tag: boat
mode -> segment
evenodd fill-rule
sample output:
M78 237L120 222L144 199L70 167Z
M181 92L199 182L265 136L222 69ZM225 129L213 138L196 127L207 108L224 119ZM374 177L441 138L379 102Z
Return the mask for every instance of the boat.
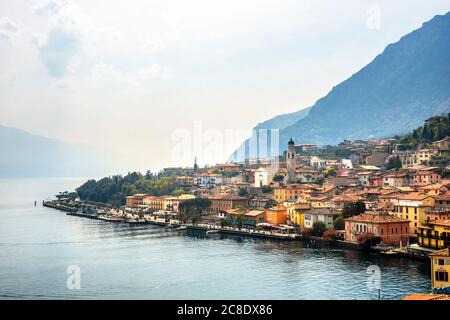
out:
M215 234L219 233L219 230L210 230L206 231L206 234Z
M109 216L105 215L100 215L99 214L98 219L106 221L115 222L119 222L123 221L123 219L118 217Z
M187 228L187 226L181 226L177 228L177 230L182 231L182 230L186 230Z
M389 250L385 251L380 252L385 255L393 256L394 255L398 255L399 253L399 252L392 250Z

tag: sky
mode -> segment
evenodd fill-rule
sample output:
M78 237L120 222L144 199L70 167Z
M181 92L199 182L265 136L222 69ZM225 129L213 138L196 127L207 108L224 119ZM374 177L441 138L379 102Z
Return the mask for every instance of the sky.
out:
M0 124L18 128L37 134L69 142L89 145L104 151L121 160L128 170L156 170L163 167L192 165L196 155L200 165L224 162L235 148L248 136L255 125L274 116L311 106L335 86L365 66L389 44L395 42L435 16L450 11L450 0L401 0L396 1L334 0L190 0L73 1L69 0L1 0L0 5Z

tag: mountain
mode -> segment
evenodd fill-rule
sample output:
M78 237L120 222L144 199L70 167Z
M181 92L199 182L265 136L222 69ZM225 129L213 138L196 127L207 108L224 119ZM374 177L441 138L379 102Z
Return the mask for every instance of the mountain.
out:
M336 86L324 97L318 100L305 117L295 120L290 115L281 116L277 122L280 130L280 152L285 150L290 136L299 144L305 143L324 144L336 144L344 139L353 140L360 139L383 138L405 133L421 125L424 120L432 116L450 112L450 12L444 15L439 15L424 24L418 29L401 38L398 42L388 45L382 53L366 66L348 79ZM256 157L256 152L248 152L248 147L243 146L229 158L230 160L242 160L243 149L247 157ZM259 138L255 135L251 139Z
M5 178L40 177L84 177L101 176L109 174L114 167L114 161L105 154L90 147L76 144L72 144L32 134L19 129L4 126L0 125L0 149L2 150L0 158L0 177Z

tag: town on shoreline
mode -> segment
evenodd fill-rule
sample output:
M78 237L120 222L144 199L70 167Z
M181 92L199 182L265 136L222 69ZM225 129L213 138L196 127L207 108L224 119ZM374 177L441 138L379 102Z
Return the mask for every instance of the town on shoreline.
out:
M56 200L46 201L43 205L65 211L71 215L107 221L134 224L153 224L180 230L194 229L212 233L226 233L289 240L307 239L374 251L387 255L397 255L430 260L433 295L425 295L430 298L450 294L450 130L449 115L429 118L423 126L402 137L364 141L344 141L336 147L307 144L296 145L292 137L288 142L287 150L283 155L270 158L246 159L241 163L226 163L200 169L195 160L192 168L166 168L156 175L131 173L124 177L118 176L88 181L73 192L59 193Z

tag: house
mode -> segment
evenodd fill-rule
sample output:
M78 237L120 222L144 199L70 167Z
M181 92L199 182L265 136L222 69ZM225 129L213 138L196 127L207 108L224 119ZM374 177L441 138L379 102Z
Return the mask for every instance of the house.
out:
M254 187L256 188L260 188L264 186L267 186L271 184L273 180L273 178L276 174L276 170L273 168L266 168L260 167L259 169L255 170L254 175Z
M272 208L268 209L265 210L265 222L274 225L286 224L287 222L287 208L284 206L277 206Z
M449 150L450 138L448 136L443 139L438 141L436 141L432 144L440 151L447 151Z
M306 200L310 198L312 190L306 185L295 184L292 184L273 188L273 199L279 203L286 201L293 201L295 202L299 200Z
M310 166L314 168L315 169L320 169L325 168L326 164L327 166L327 161L316 156L314 156L310 158Z
M389 154L384 152L380 152L374 151L376 152L372 152L369 156L366 157L366 165L370 165L379 167L383 167L384 166L389 155Z
M299 203L294 203L287 207L288 215L288 219L291 225L292 224L298 226L301 228L305 227L304 226L304 216L305 212L311 209L311 205L309 203L305 202L297 202Z
M298 168L300 169L296 169L295 174L296 181L302 183L310 183L315 182L323 178L323 176L318 170L310 168Z
M355 173L358 178L359 182L361 186L367 187L371 185L370 180L371 175L372 177L372 173L368 171L365 171L361 172Z
M405 195L401 195L392 200L394 207L394 211L397 216L410 221L410 227L411 233L418 233L418 228L426 222L426 210L435 206L435 199L428 195L421 193L414 192Z
M419 227L418 240L418 244L423 247L426 247L436 249L441 249L446 248L450 246L450 220L438 220L427 223L429 225L424 225Z
M407 174L401 173L403 174L397 173L392 173L394 174L389 174L384 176L383 179L383 185L385 186L396 187L400 187L407 186L409 183L409 178Z
M437 156L440 154L439 150L437 149L421 149L417 151L416 152L417 156L418 164L421 164L426 163L432 159L432 157Z
M225 211L233 209L242 208L246 208L248 205L248 199L246 198L236 196L232 195L213 195L215 196L210 196L207 198L211 200L211 204L210 211L215 212Z
M126 198L126 207L135 208L137 208L143 205L144 205L144 198L148 195L144 194L134 194L136 195L128 196Z
M215 187L222 184L222 176L218 174L211 174L203 173L205 174L200 174L195 176L194 178L195 184L197 187L204 188L208 188Z
M432 289L443 288L450 288L450 281L449 277L450 269L450 248L446 248L439 251L430 254L431 263L432 285Z
M437 196L446 194L449 190L445 185L440 183L435 183L437 184L432 184L421 187L419 189L420 192L427 194L431 196Z
M413 180L414 184L419 185L437 184L441 181L441 177L440 174L430 171L419 171L413 174Z
M339 212L336 211L331 208L313 208L304 213L304 228L312 229L316 222L323 222L327 230L328 229L333 229L334 225L334 221L337 216L339 216Z
M339 176L329 177L327 180L327 182L334 185L338 187L342 187L354 185L358 185L359 183L359 178L356 176L343 175Z
M363 198L357 194L350 194L346 193L348 194L342 194L331 199L331 203L332 203L334 208L339 209L343 209L345 203L353 203L358 201L363 200Z
M221 174L222 173L227 173L239 171L241 165L233 163L228 163L226 164L219 164L215 166Z
M258 223L264 223L265 219L265 210L256 210L236 209L232 209L234 210L229 210L225 212L225 217L228 223L235 226L241 223L244 228L255 228Z
M397 246L409 243L410 233L409 220L389 214L385 212L373 211L345 219L345 240L351 242L358 243L359 236L365 234L369 234L372 236L381 238L382 243Z
M435 197L435 206L438 208L450 208L450 193L444 193L446 194L442 194Z

